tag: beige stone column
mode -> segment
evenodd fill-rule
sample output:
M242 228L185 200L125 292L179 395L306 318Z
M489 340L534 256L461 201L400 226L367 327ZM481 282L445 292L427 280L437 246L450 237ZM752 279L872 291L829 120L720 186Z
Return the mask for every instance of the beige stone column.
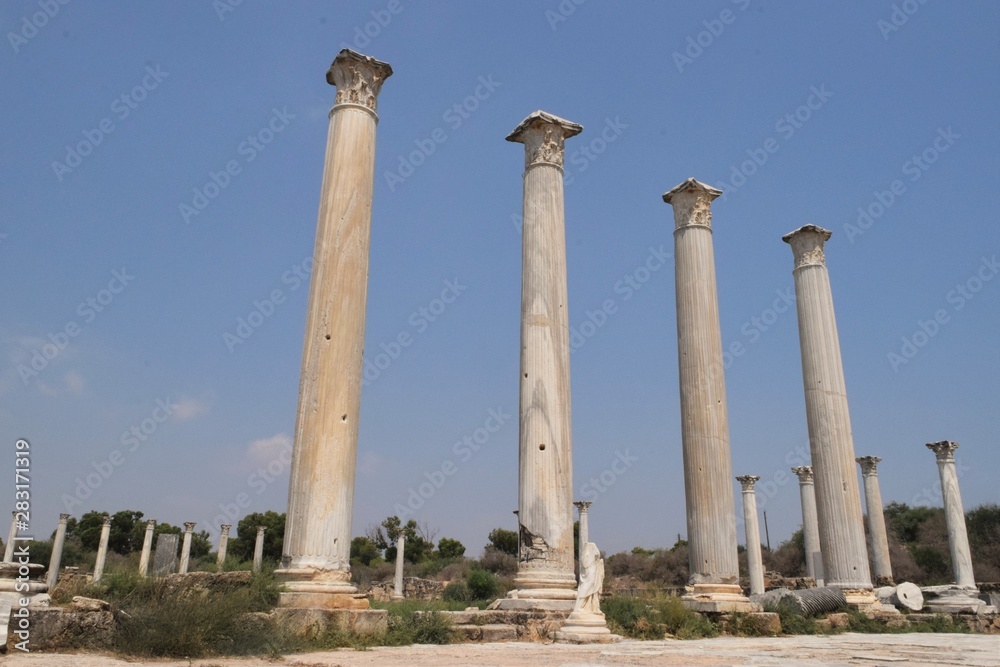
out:
M309 297L282 562L275 575L285 586L279 605L305 608L369 607L350 580L350 546L360 406L377 121L376 100L383 83L393 72L389 65L345 48L337 55L327 74L327 82L338 87L330 119Z
M752 596L764 593L764 570L762 560L760 534L754 485L760 476L744 475L735 477L741 483L744 514L744 522L747 554L748 558L748 573L750 592Z
M54 538L50 561L47 573L47 584L49 592L53 590L58 580L62 554L64 549L67 526L67 522L70 515L64 513L59 515L59 520Z
M107 555L111 522L111 516L105 515L102 525L92 578L92 583L97 583L102 579Z
M565 140L580 133L583 126L538 110L527 117L506 139L524 145L521 319L519 473L519 524L520 544L515 588L501 608L561 609L572 610L576 584L573 535L570 361L563 172Z
M877 465L882 459L877 456L866 456L855 459L861 468L867 510L870 545L873 559L874 583L876 587L895 585L893 580L885 520L877 473Z
M195 522L185 522L181 553L178 573L183 574L188 572L190 561L190 553L193 530L196 524Z
M793 473L799 478L802 515L802 526L807 576L813 578L817 586L825 586L823 566L823 560L820 545L818 521L816 507L813 470L811 466L792 467Z
M404 594L403 582L404 560L405 538L402 533L397 537L396 550L395 570L393 599L404 599Z
M156 521L150 518L147 522L146 527L139 565L139 575L143 578L147 577L151 559L152 545Z
M14 546L18 531L17 524L17 512L12 510L12 519L9 530L7 539L5 543L5 548L3 560L4 563L9 563L13 562L13 558Z
M266 530L265 526L258 526L257 529L253 559L253 572L260 572L262 568L263 553L265 530Z
M708 612L743 611L748 602L739 585L736 526L722 346L711 222L711 203L722 192L690 177L663 195L663 200L674 208L675 276L681 428L690 566L689 591L683 598L690 609Z
M807 225L782 237L791 246L794 257L794 274L806 410L812 463L815 476L815 489L820 540L826 585L844 589L849 603L858 606L869 606L875 604L867 553L859 489L855 469L855 454L831 287L824 254L824 245L832 232L813 225Z
M219 541L217 556L217 564L220 571L222 571L226 557L228 545L229 533L231 528L231 524L220 524L221 531Z
M578 509L579 517L579 532L577 541L578 545L577 552L582 553L583 546L587 544L589 540L589 511L592 501L577 501L572 504ZM577 567L577 574L579 578L579 567Z
M925 445L935 453L939 471L952 565L956 584L961 588L976 589L964 510L960 493L957 473L954 456L954 451L959 447L958 443L949 441L934 442Z

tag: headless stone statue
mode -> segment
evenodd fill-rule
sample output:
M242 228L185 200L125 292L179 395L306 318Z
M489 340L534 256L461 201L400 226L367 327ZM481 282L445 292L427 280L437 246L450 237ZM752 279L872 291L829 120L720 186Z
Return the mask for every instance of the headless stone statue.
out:
M554 640L576 643L605 643L617 641L621 638L611 634L607 627L604 615L600 609L600 596L603 588L604 570L604 562L595 543L589 542L581 546L580 563L580 579L574 609L560 630L553 634Z

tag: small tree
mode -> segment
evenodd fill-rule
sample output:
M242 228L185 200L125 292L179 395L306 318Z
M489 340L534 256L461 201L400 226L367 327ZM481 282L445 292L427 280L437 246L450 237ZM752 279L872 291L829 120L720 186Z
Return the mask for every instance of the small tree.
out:
M237 524L237 537L229 542L229 553L244 561L252 560L255 547L258 526L265 526L263 553L263 559L277 562L281 560L284 533L286 518L286 514L269 510L263 513L256 512L246 515Z
M353 563L355 560L368 567L372 561L380 557L380 552L374 543L368 537L362 536L354 538L351 543L350 558Z
M501 528L496 528L490 532L488 537L490 545L500 551L517 557L518 543L518 534L514 531Z
M438 548L438 556L441 558L457 558L463 556L466 550L465 546L459 540L448 538L443 538L439 541Z

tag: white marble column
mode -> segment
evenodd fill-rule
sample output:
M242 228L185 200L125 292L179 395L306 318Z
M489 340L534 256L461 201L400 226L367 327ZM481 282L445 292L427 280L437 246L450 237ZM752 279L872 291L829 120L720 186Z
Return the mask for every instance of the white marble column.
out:
M229 535L231 524L220 524L221 531L219 541L217 556L217 564L220 571L222 571L226 557L228 545Z
M139 575L143 578L147 577L151 559L152 545L156 521L150 518L147 522L146 527L139 565Z
M18 533L17 524L17 512L12 510L12 519L9 530L7 539L5 543L5 548L3 562L5 563L9 563L13 562L13 556L15 541Z
M111 516L105 515L102 525L92 578L93 583L99 582L103 576L107 554L110 533L111 521Z
M265 526L258 526L257 529L253 559L253 572L260 572L262 567L263 553L265 530L266 530Z
M722 192L690 177L663 195L663 200L674 208L675 276L681 428L690 566L689 591L683 598L690 609L708 612L743 611L748 602L739 585L736 525L722 347L711 220L711 203Z
M818 521L816 506L813 470L811 466L792 467L793 472L798 477L800 485L800 494L802 514L802 526L805 556L807 576L813 578L817 586L821 587L825 585L823 566L823 560L820 545Z
M570 361L563 172L566 139L581 133L583 126L538 110L527 117L505 139L524 144L521 319L519 473L519 523L520 545L515 587L501 608L561 609L572 610L576 584L573 535Z
M744 519L746 546L748 561L748 575L751 595L764 594L764 571L762 559L758 516L754 485L761 478L751 475L744 475L735 477L741 483L744 514Z
M589 511L592 501L576 501L572 504L578 509L579 515L579 531L577 543L578 545L577 552L582 554L582 547L587 544L589 540ZM580 573L578 566L577 571L578 578Z
M281 569L274 574L285 587L278 605L296 607L368 607L367 598L356 597L357 589L350 581L350 548L362 375L371 219L375 164L376 100L383 83L393 72L389 65L345 48L337 55L327 74L327 81L338 88L330 118L309 297Z
M855 459L861 468L868 520L869 538L873 561L874 586L878 587L895 585L893 580L885 520L877 473L877 465L882 459L877 456L866 456Z
M192 535L196 522L184 522L184 529L180 561L177 573L184 574L188 572L190 561L190 554Z
M64 513L59 515L59 520L54 538L46 580L49 592L53 590L58 580L59 571L61 566L61 558L64 549L68 518L71 516Z
M394 588L393 599L404 599L404 593L403 582L404 560L405 538L402 533L397 537L396 548L395 573L394 582Z
M814 471L818 522L826 585L844 589L849 603L858 606L876 605L869 567L859 488L855 468L855 455L841 354L829 276L825 262L824 245L832 232L813 225L807 225L782 237L791 247L794 257L794 274L805 400L812 464Z
M964 510L960 493L954 454L959 445L955 442L943 441L929 444L925 445L935 453L939 471L952 565L956 584L960 588L976 589Z

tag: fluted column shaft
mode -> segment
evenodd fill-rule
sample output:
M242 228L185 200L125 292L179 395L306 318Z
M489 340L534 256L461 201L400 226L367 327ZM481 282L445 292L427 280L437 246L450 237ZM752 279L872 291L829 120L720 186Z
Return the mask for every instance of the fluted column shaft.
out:
M394 589L393 598L400 599L404 598L403 587L403 578L405 539L404 535L400 534L397 539L396 550L395 575L394 580Z
M939 471L952 565L956 584L961 587L975 589L976 587L964 510L959 488L958 476L955 463L954 452L959 443L947 441L926 444L929 449L935 452Z
M748 563L748 576L751 596L764 593L764 571L762 559L760 534L754 485L759 480L758 476L745 475L735 478L741 483L744 514L744 522Z
M258 526L253 557L253 572L260 572L262 567L263 553L265 530L266 530L264 526Z
M229 536L229 532L231 528L231 524L221 524L221 531L219 541L217 557L217 564L221 570L222 567L226 558Z
M876 456L867 456L856 459L861 467L868 520L869 537L873 561L874 576L876 580L875 584L880 586L893 585L893 581L886 525L877 472L877 465L882 459Z
M60 514L58 523L54 539L50 561L47 573L47 584L49 592L53 590L58 580L59 572L61 565L61 559L63 552L65 543L65 539L69 514Z
M799 480L802 515L802 527L807 576L812 577L818 586L825 586L822 554L820 544L814 485L814 474L811 466L801 466L792 468Z
M189 568L190 560L190 554L193 530L196 524L195 522L185 522L180 561L178 571L181 574L187 573Z
M151 559L152 545L156 521L151 519L147 521L146 527L139 565L139 575L144 578L148 576L148 571Z
M841 355L832 295L823 249L831 232L808 224L782 238L791 245L795 258L794 274L805 398L812 465L814 471L817 511L826 585L853 590L872 589L858 482L854 468L855 456Z
M564 141L583 130L581 126L542 112L534 112L506 138L525 145L525 169L523 177L523 198L519 466L519 521L520 543L518 569L515 581L519 597L573 599L576 584L573 537L570 359L563 175Z
M734 499L722 346L711 222L711 201L722 193L691 178L664 195L663 199L674 207L675 276L681 427L689 551L690 581L695 593L723 593L740 595Z
M318 602L305 594L355 593L357 588L350 584L350 548L361 390L377 119L375 102L385 79L392 74L390 65L345 49L335 58L326 79L338 89L330 117L307 315L281 570L276 573L292 595L283 595L281 605L310 606Z
M99 582L103 576L108 547L111 523L111 517L105 516L102 526L100 535L98 548L92 578L93 583Z
M5 543L5 547L3 561L5 563L9 563L13 562L14 546L18 531L17 524L17 512L12 510L12 519L9 530L7 539Z

